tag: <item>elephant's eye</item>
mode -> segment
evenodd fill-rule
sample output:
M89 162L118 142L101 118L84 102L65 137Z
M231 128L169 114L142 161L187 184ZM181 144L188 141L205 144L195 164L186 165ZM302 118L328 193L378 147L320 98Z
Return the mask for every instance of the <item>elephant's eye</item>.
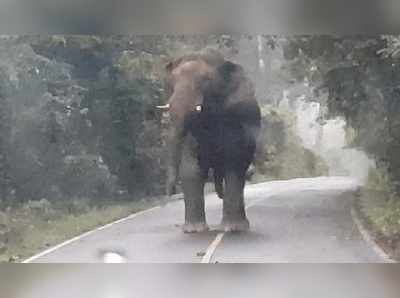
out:
M201 112L203 109L202 105L196 105L195 109L197 112Z

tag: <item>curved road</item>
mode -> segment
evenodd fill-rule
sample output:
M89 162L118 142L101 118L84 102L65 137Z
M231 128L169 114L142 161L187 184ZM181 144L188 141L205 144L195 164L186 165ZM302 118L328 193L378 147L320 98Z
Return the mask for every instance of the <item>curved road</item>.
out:
M222 210L222 201L213 194L206 196L206 206L207 218L212 230L201 234L183 234L178 226L183 221L183 201L178 201L148 210L71 240L28 260L30 262L104 262L104 256L118 262L126 261L131 262L169 263L194 262L296 262L305 263L322 262L326 263L339 262L385 262L382 258L377 254L370 243L364 241L352 219L351 214L352 193L358 186L352 179L344 177L321 177L269 182L247 186L245 192L247 210L252 229L248 233L231 234L221 233L212 229L220 222Z

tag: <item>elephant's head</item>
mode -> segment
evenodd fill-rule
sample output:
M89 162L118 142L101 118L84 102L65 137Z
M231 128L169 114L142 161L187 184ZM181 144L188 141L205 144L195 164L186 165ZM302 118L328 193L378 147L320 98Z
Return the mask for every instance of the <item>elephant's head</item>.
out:
M240 80L243 76L243 71L240 66L224 59L224 58L219 52L212 50L208 50L203 53L187 55L169 62L166 66L167 78L167 85L171 95L167 104L161 106L157 106L157 108L170 112L171 117L177 121L181 120L191 113L202 112L204 107L210 107L214 104L213 100L219 99L223 100L228 94L233 92L235 88L239 86Z

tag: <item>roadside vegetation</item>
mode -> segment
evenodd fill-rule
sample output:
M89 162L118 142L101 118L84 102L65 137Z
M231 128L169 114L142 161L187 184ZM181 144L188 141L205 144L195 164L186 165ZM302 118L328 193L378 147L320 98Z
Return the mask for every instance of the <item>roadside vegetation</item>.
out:
M328 168L325 162L320 157L310 150L304 147L300 138L295 131L296 119L293 111L286 109L274 107L270 105L267 105L262 108L262 126L260 146L261 153L257 156L255 164L255 173L251 181L258 182L273 180L285 180L295 178L324 176L328 175Z
M370 230L375 239L388 254L395 259L400 260L400 200L393 188L393 186L387 174L382 170L371 168L369 172L368 180L365 186L361 188L355 199L355 207L360 218L364 221L364 225Z
M142 210L147 209L160 203L159 201L150 199L132 202L114 201L98 205L91 205L88 201L80 200L73 201L67 204L58 205L43 199L39 201L30 201L18 207L8 208L0 213L0 262L19 262L37 253L76 236L93 229Z

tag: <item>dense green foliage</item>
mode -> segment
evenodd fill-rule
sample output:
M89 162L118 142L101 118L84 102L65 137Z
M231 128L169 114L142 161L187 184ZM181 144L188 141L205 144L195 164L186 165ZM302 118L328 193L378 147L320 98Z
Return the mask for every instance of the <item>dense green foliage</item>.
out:
M139 51L141 42L134 39L103 39L87 36L53 37L3 37L0 42L2 63L0 63L1 112L0 167L2 202L15 202L42 199L56 200L63 198L86 197L99 199L114 197L128 189L130 194L148 192L148 181L163 181L158 177L164 166L160 159L154 164L155 155L162 156L156 149L161 147L160 117L151 112L152 107L159 103L162 89L160 81L152 72L155 61L151 55ZM152 39L145 42L152 44ZM160 191L154 188L153 193Z
M265 105L262 110L262 128L259 147L260 154L257 154L255 162L255 176L252 180L261 181L279 179L287 179L303 177L309 177L324 176L328 174L328 169L322 158L318 156L310 150L303 147L300 137L296 135L295 130L296 121L292 111L274 107L270 105Z
M374 159L380 169L388 175L396 192L400 192L400 160L399 156L400 148L400 105L399 90L400 68L399 54L400 46L398 38L391 36L361 37L307 36L288 39L284 46L285 57L288 59L291 71L299 81L308 80L317 98L327 107L326 117L343 116L352 133L350 145L360 147Z

